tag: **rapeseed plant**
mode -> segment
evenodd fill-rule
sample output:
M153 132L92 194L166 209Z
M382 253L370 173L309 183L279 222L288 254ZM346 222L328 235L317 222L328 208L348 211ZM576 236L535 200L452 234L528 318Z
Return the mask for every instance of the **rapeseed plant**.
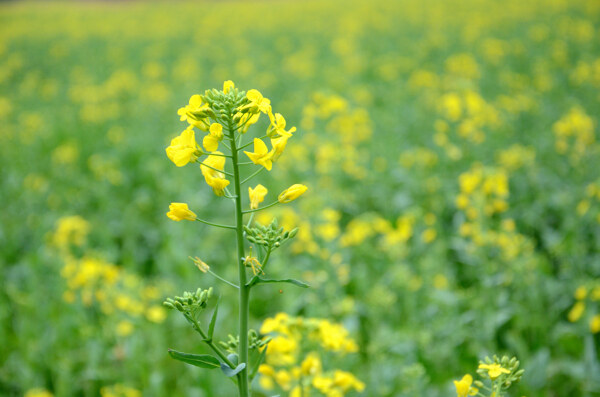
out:
M166 151L167 156L176 166L181 167L191 163L199 163L201 172L207 185L213 189L214 194L232 201L235 225L224 225L201 219L184 203L171 203L167 216L174 221L197 221L216 227L234 230L237 242L238 285L211 272L209 265L196 257L193 261L202 272L209 273L239 291L239 333L237 338L230 337L232 345L226 345L226 351L212 341L219 306L215 306L208 328L201 326L200 312L207 307L213 289L204 290L200 289L193 293L186 292L180 297L165 300L165 306L179 310L217 357L206 354L192 354L169 350L173 358L199 367L211 369L220 367L224 374L236 380L240 397L249 397L251 381L257 373L271 343L270 339L258 340L255 333L249 329L249 301L251 288L262 283L289 283L302 287L308 287L305 283L292 279L269 279L265 275L271 253L297 234L297 229L286 231L278 226L276 218L267 226L253 223L255 213L278 204L286 204L303 195L308 188L301 184L294 184L280 193L277 200L260 208L269 190L260 184L248 188L249 209L243 211L242 185L249 182L263 170L271 171L274 163L278 161L286 146L288 139L292 138L295 126L286 131L286 119L279 113L273 113L271 101L254 88L245 92L237 89L232 81L224 81L223 90L209 89L202 95L196 94L191 97L188 104L177 111L181 121L187 121L189 125L179 136L173 139ZM264 135L244 144L244 138L250 126L256 124L262 114L268 115L269 124ZM241 168L248 165L259 165L258 169L242 180ZM209 132L202 138L202 147L197 143L194 128ZM251 162L242 162L239 156L242 150ZM252 245L247 255L245 239ZM230 171L224 171L228 160L231 165ZM270 138L271 150L265 142L264 138ZM243 149L253 144L252 152ZM226 148L225 153L217 150L220 146ZM258 255L251 254L253 247ZM228 189L233 185L233 193Z

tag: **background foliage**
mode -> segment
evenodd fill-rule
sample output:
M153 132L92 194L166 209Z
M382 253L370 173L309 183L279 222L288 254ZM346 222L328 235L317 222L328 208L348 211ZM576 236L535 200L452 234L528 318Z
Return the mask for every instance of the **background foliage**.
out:
M204 349L183 322L159 306L165 296L217 283L197 270L186 257L198 255L216 271L235 279L234 242L228 232L169 221L165 215L170 201L188 202L200 218L219 218L228 204L215 198L194 166L175 170L163 150L182 127L175 112L193 95L231 78L240 89L259 88L298 129L276 169L260 181L274 193L295 181L308 185L310 190L296 205L258 217L265 224L276 214L289 228L300 226L299 236L276 255L269 271L307 281L312 289L260 287L252 302L252 327L259 329L262 320L280 311L344 323L358 343L359 352L339 360L338 365L366 383L365 396L453 396L453 380L472 370L478 358L495 353L517 355L527 372L514 395L551 396L599 396L600 266L600 170L597 117L600 112L600 4L596 1L361 1L326 2L84 3L10 3L0 6L0 221L0 394L12 397L37 386L60 395L228 395L219 377L169 359L166 347L187 351ZM235 329L235 309L223 286L219 330Z

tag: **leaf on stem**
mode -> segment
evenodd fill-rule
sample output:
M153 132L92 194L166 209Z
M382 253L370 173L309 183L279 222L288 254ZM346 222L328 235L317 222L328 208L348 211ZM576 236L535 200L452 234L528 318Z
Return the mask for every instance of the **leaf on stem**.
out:
M222 363L220 368L225 375L229 377L232 377L236 375L243 370L246 366L245 362L240 364L234 369L230 368L227 364L223 363Z
M216 357L206 354L201 355L181 352L170 349L168 351L171 357L175 359L186 363L192 365L202 368L209 369L213 369L221 367L221 363Z
M215 308L212 315L208 330L208 336L207 340L212 341L218 312L219 302L217 301Z
M262 278L256 275L248 282L247 287L252 287L259 284L274 283L287 283L295 285L302 288L308 288L309 285L301 281L294 279L270 279Z

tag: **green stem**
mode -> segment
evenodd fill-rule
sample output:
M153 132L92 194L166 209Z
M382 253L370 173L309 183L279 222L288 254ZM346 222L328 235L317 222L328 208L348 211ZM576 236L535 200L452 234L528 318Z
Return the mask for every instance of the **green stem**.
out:
M199 218L196 218L195 220L205 224L217 227L223 228L236 230L236 227L234 226L225 225L213 223Z
M241 182L241 184L243 184L247 182L264 170L265 168L261 166L260 169L255 172Z
M199 162L201 166L204 166L211 169L229 176L233 176L234 175L230 173L223 170L220 170L204 163L205 162Z
M270 257L271 251L272 253L272 248L269 246L267 250L266 254L262 262L262 266L263 272L267 264Z
M243 149L253 144L254 140L251 141L244 145L236 149L238 150L238 151ZM261 140L269 136L267 135L265 135L257 139L261 139Z
M231 286L237 289L239 289L240 288L236 285L221 277L215 273L210 270L207 271L207 272L214 276L214 277Z
M196 330L200 334L204 341L230 368L235 369L236 365L232 363L222 351L214 344L212 340L210 340L206 334L202 329L196 320L190 317L187 317L193 321L193 325Z
M243 216L241 198L241 189L240 176L238 162L238 152L233 127L231 121L228 121L228 128L232 159L234 179L235 208L236 212L237 261L239 277L239 347L238 355L240 363L245 363L246 367L239 374L239 391L240 397L249 397L248 370L249 370L248 351L248 328L249 306L249 289L246 285L247 281L247 276L244 263L245 253L243 234Z
M280 203L278 202L280 201L276 201L266 206L260 208L249 210L243 211L244 214L249 213L260 211L274 206Z

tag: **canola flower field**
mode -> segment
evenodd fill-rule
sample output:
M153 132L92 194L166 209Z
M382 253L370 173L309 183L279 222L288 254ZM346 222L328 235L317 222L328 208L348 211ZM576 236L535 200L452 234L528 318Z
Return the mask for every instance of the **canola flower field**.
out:
M234 295L213 274L235 281L235 241L229 231L172 219L190 214L171 202L186 202L199 218L231 224L230 204L206 185L216 174L195 165L175 168L166 149L185 127L177 110L193 102L190 98L211 88L258 89L286 119L280 129L293 132L271 172L262 172L260 182L271 195L299 182L309 188L299 200L256 213L255 222L268 226L275 216L286 231L299 227L296 236L282 246L265 271L273 278L292 277L310 285L306 290L290 284L256 287L250 302L250 343L258 348L271 338L252 386L253 396L491 396L475 379L502 380L512 387L501 396L600 396L600 145L598 135L600 104L600 2L593 0L262 1L180 2L0 3L0 288L0 395L35 397L70 396L235 396L237 387L215 371L203 371L170 358L166 348L199 353L208 351L182 318L162 304L167 297L202 288L219 297L219 325L215 338L225 350L235 350L238 342L224 330L236 330L238 308ZM520 360L484 361L495 354ZM266 115L256 126L270 128ZM516 367L526 370L518 382ZM265 197L258 189L250 197Z

